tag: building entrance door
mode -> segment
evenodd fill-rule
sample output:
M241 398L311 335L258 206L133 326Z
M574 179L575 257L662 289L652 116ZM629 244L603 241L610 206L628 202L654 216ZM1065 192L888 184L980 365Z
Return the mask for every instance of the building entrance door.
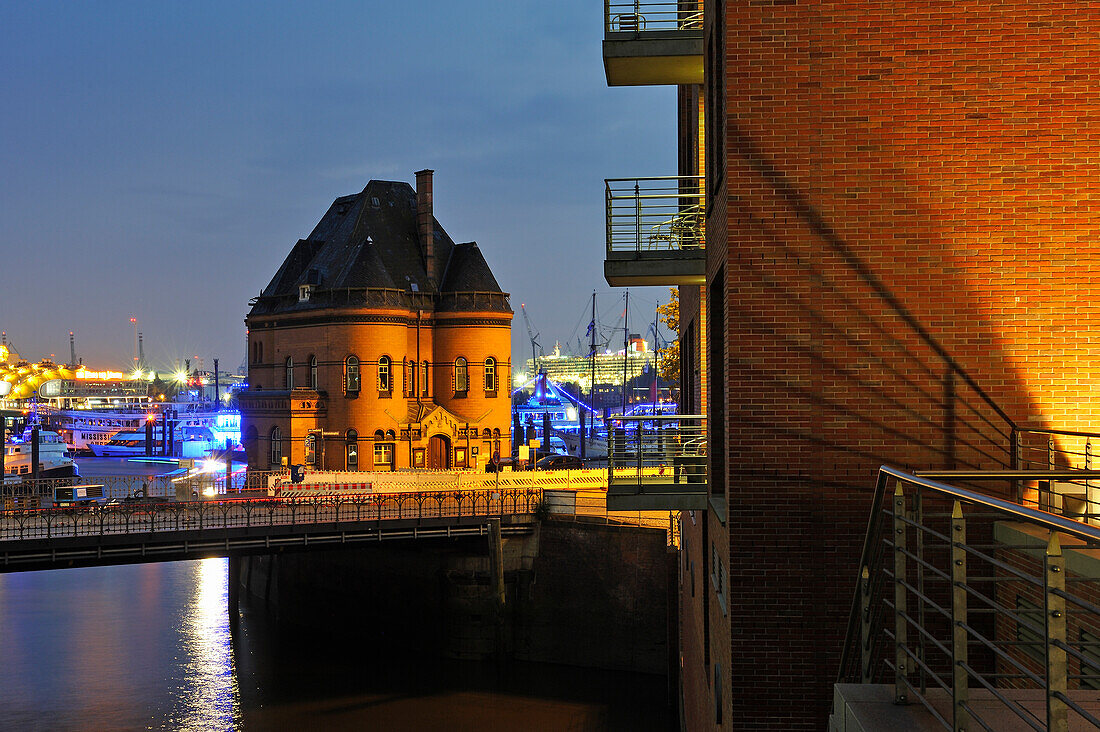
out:
M442 435L434 435L429 438L427 453L427 469L445 470L450 468L450 443L448 438Z

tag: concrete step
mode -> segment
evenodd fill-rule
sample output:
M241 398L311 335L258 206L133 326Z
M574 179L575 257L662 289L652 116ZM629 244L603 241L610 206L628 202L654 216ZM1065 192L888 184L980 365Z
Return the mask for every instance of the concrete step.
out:
M898 705L894 703L894 686L881 684L834 684L834 708L829 720L829 732L921 732L944 729L944 725L921 703L915 699L910 704ZM1034 729L985 689L971 689L969 706L989 728L1004 732ZM1045 726L1045 698L1042 689L1005 689L1002 693L1028 711L1041 726ZM952 701L950 695L942 689L930 689L926 698L934 709L949 722L952 717ZM1095 691L1071 691L1068 696L1092 715L1100 715L1100 695ZM1069 714L1069 730L1095 730L1094 726L1071 710ZM972 729L980 729L982 725L974 724Z

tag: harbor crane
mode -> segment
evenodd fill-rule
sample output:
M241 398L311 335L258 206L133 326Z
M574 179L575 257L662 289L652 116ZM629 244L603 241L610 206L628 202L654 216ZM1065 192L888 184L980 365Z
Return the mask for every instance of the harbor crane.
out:
M521 310L531 345L533 370L535 375L539 374L538 363L538 356L543 354L543 349L537 340L541 334L534 332L525 308L525 304L521 303ZM536 355L536 346L538 350L538 355Z

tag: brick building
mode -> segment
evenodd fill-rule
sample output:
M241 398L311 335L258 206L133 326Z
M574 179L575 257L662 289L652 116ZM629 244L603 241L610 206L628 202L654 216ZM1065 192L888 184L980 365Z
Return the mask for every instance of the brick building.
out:
M830 0L745 3L708 0L696 5L609 4L605 23L604 59L609 85L672 84L679 86L679 170L670 179L639 179L639 188L662 187L677 205L668 227L628 252L613 239L616 181L608 181L609 237L605 274L612 285L680 285L684 412L709 414L708 508L683 512L681 640L684 721L688 729L822 729L826 723L876 467L884 463L908 469L1009 467L1020 457L1014 443L1030 428L1094 429L1100 421L1100 277L1100 201L1092 189L1100 173L1096 26L1100 12L1095 3L1010 0L1001 3L841 2Z
M242 432L250 466L275 468L287 462L329 470L390 470L410 467L435 469L477 467L495 453L510 455L510 307L476 243L455 244L433 216L432 170L416 173L416 191L406 183L371 180L361 193L337 198L310 235L298 241L261 295L253 300L246 322L249 333L249 389L241 394Z

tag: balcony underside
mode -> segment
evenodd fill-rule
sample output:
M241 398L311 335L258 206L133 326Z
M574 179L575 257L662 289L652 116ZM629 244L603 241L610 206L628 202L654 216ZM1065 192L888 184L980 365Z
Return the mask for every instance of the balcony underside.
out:
M641 476L643 477L615 478L608 484L607 507L609 511L648 510L705 510L707 506L707 483L675 483L670 476Z
M609 33L603 43L603 53L606 79L609 86L703 84L703 58L701 33L687 34L673 31L662 33Z
M604 263L605 279L612 287L649 286L700 285L705 283L705 249L695 250L668 250L652 252L608 252Z

